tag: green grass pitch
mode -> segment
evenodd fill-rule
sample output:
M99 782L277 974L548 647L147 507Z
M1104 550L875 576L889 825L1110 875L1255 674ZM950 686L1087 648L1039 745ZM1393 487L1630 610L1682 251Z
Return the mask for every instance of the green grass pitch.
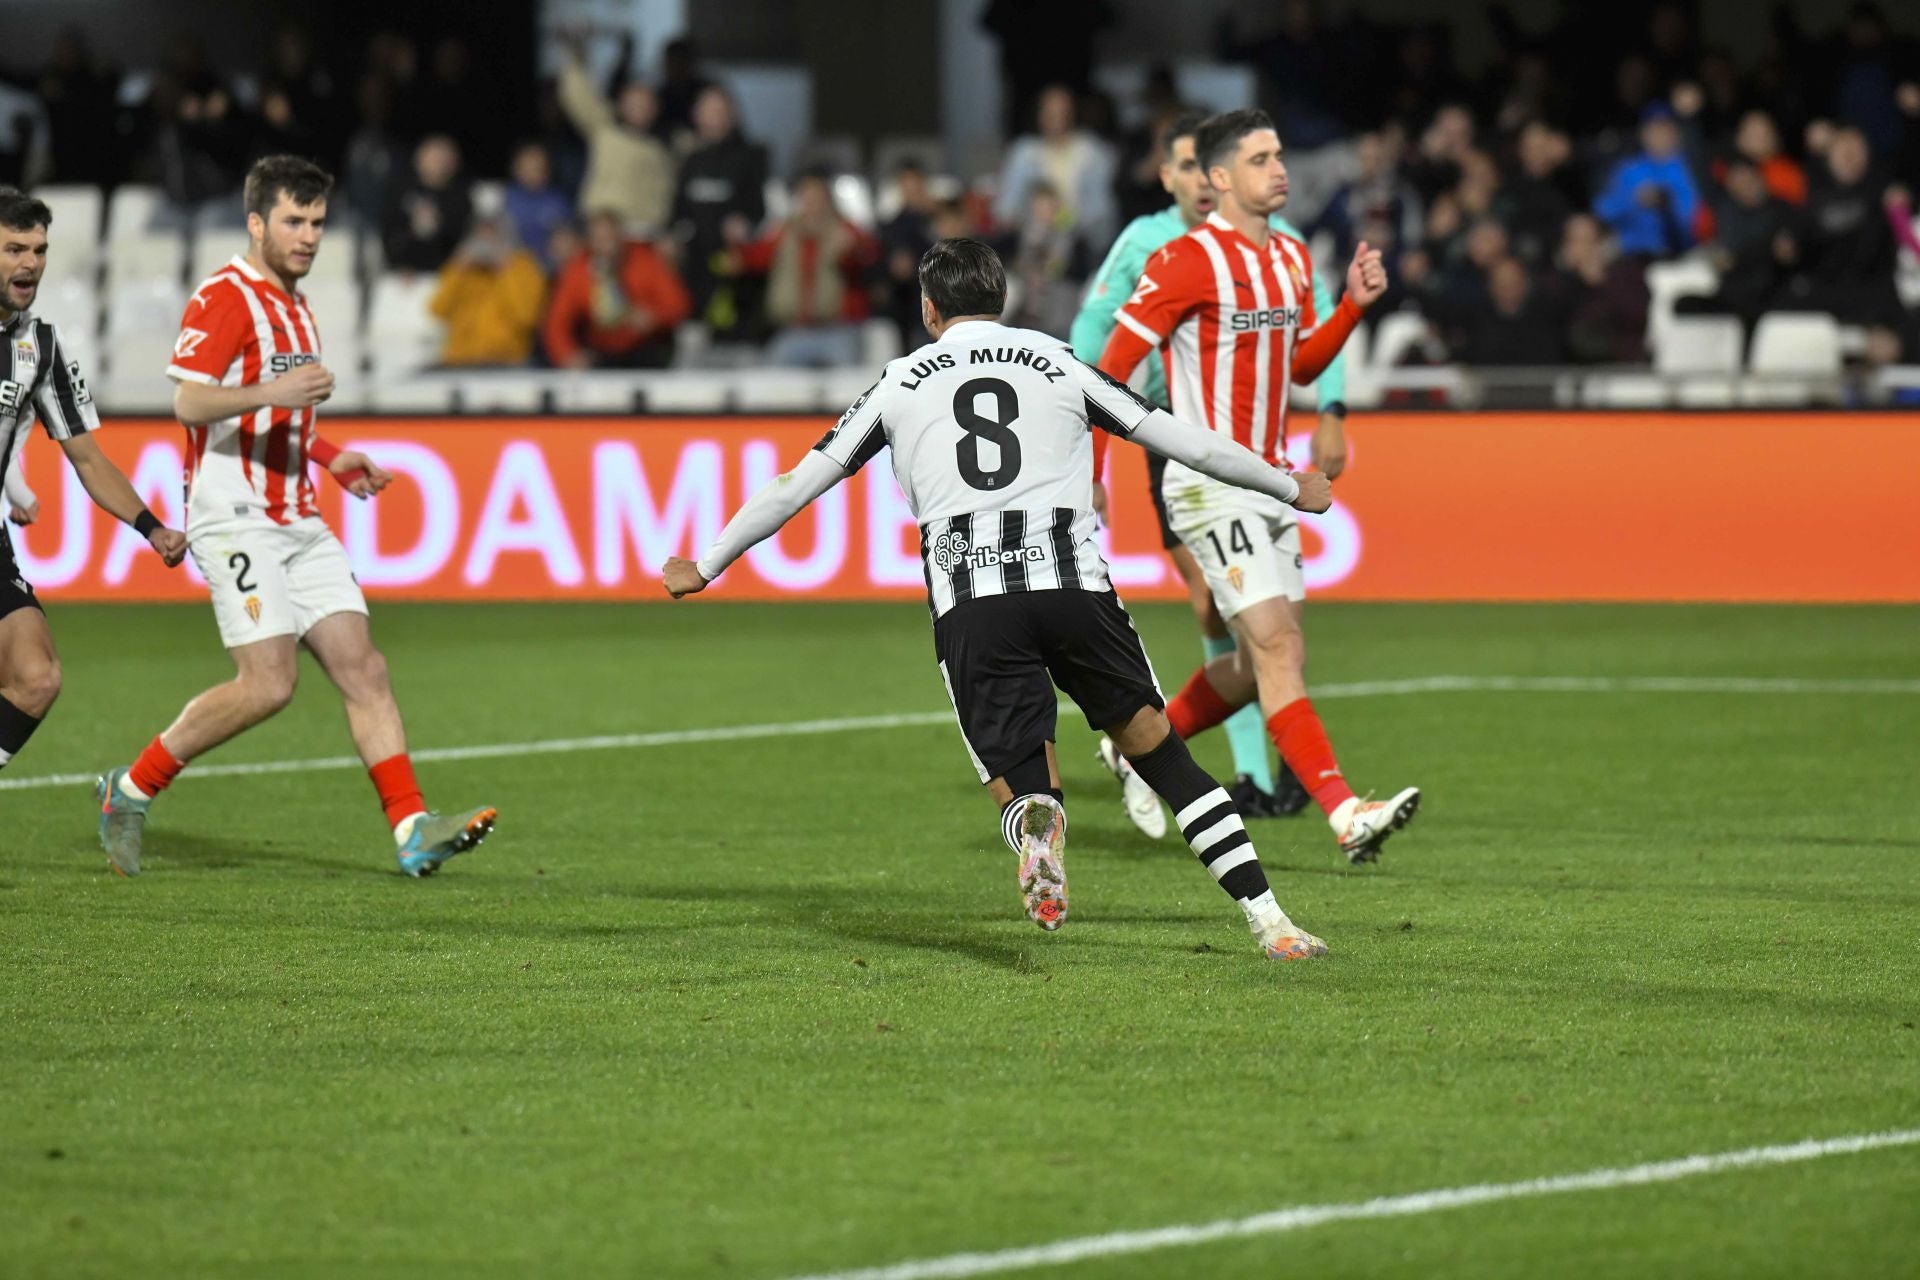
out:
M1371 872L1347 869L1317 818L1253 824L1282 904L1333 947L1327 961L1279 966L1257 956L1235 910L1182 848L1134 834L1078 720L1062 718L1073 917L1057 936L1025 922L995 819L950 724L421 764L430 802L500 806L495 838L425 883L399 878L371 786L357 769L185 779L154 808L144 876L124 882L106 872L86 786L0 790L0 1276L783 1276L1920 1125L1920 695L1462 691L1327 699L1320 706L1348 773L1362 788L1425 787L1427 806ZM942 710L922 607L688 604L627 607L376 607L415 749ZM1061 1276L1912 1276L1920 1266L1920 1148L1908 1147L1656 1186L1558 1196L1058 1267ZM1920 678L1920 611L1912 609L1313 606L1311 676L1320 684L1431 676L1725 676L1843 680ZM84 771L125 760L226 665L205 609L55 606L68 690L6 779ZM339 703L310 662L293 708L207 763L349 755ZM1184 608L1135 611L1165 682L1183 680L1199 649ZM1218 733L1196 744L1203 764L1226 769Z

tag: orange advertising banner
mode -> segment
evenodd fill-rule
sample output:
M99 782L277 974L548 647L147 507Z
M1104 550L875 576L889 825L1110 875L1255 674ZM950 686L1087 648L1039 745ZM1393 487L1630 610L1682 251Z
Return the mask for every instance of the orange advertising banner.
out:
M1920 414L1357 414L1350 424L1350 462L1330 513L1304 518L1307 580L1317 598L1365 600L1750 601L1920 601ZM657 570L668 555L698 555L746 496L795 463L831 424L818 418L341 418L322 420L329 440L368 452L398 477L388 493L362 504L322 480L321 506L373 598L416 599L661 599ZM738 599L919 599L924 594L916 528L882 455L726 573L714 593ZM23 459L42 506L35 524L10 531L23 572L50 601L197 599L205 589L191 563L169 573L138 537L95 509L51 442L36 438ZM1109 555L1117 588L1129 599L1185 597L1159 545L1139 448L1115 446ZM175 425L115 420L98 437L156 512L176 528L181 520L183 432ZM1309 454L1303 436L1290 442L1296 460Z

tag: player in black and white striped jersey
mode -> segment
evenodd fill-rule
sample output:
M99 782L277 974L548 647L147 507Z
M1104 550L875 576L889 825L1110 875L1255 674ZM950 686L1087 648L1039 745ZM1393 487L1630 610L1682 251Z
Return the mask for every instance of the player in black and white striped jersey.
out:
M1142 778L1170 805L1191 848L1236 902L1268 956L1287 960L1325 954L1325 943L1296 927L1276 903L1245 828L1223 788L1197 765L1163 716L1163 697L1094 538L1091 428L1130 438L1197 471L1317 512L1331 504L1325 476L1280 472L1226 436L1181 423L1077 358L1061 339L998 324L1007 297L1004 268L991 249L976 241L952 238L934 245L920 263L924 322L934 342L891 364L798 466L749 500L698 562L675 558L665 566L665 586L676 598L701 590L749 548L773 534L805 506L890 447L894 475L921 525L922 556L939 666L978 776L1002 808L1002 835L1019 860L1018 877L1029 918L1050 931L1062 924L1068 907L1063 862L1066 821L1054 746L1058 687L1076 702L1093 728L1107 730Z
M186 552L185 535L161 526L117 467L103 455L90 434L100 424L78 364L66 356L52 322L29 315L46 265L50 213L45 204L10 188L0 188L0 371L0 489L16 507L23 490L8 475L17 463L18 443L37 418L51 438L59 442L90 496L99 507L139 530L170 567L178 564ZM18 753L45 717L60 689L60 666L47 623L36 595L16 565L9 536L0 532L0 769Z

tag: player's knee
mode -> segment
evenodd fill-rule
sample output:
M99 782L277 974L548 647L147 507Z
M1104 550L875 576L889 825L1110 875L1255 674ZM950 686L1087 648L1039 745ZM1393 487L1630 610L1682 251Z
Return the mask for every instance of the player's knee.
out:
M357 699L368 699L385 697L390 692L390 677L388 664L382 652L371 646L352 665L350 695Z
M254 672L243 678L252 707L262 717L273 715L283 709L292 701L298 682L297 666L289 665Z

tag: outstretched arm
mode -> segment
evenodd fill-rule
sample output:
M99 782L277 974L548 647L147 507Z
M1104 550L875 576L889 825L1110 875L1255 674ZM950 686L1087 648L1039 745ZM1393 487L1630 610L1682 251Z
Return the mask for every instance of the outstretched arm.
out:
M1158 409L1140 421L1130 436L1136 443L1226 484L1267 494L1309 512L1325 511L1330 504L1330 488L1325 477L1315 473L1292 474L1278 469L1225 435L1183 422Z
M1330 484L1325 476L1311 472L1292 475L1268 464L1264 459L1224 435L1191 425L1150 404L1102 369L1077 362L1068 369L1075 375L1084 398L1085 420L1098 431L1120 436L1230 485L1268 494L1305 511L1320 512L1330 507Z
M729 522L712 546L695 562L677 556L666 563L664 575L666 589L675 598L700 591L753 546L771 536L814 500L826 493L849 474L843 466L819 450L810 450L794 469L781 475L747 501Z
M801 510L875 457L889 443L877 397L882 385L879 381L857 400L794 469L776 479L745 503L698 562L674 556L663 566L664 586L675 599L700 591L753 546L773 535Z

